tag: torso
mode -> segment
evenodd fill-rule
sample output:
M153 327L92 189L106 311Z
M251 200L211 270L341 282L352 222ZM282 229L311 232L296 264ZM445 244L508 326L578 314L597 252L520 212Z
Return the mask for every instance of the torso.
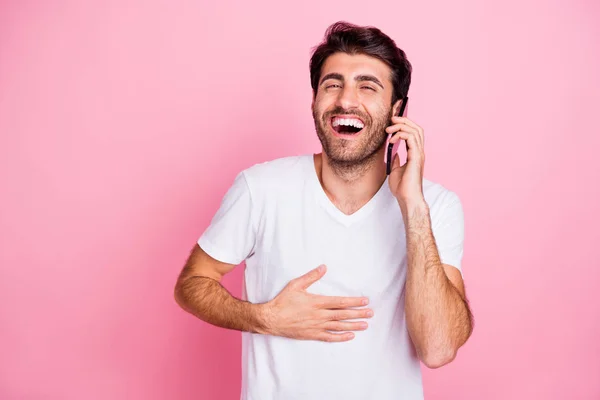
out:
M255 186L260 204L258 242L254 254L246 261L245 296L251 302L265 302L275 297L288 282L321 264L326 264L329 272L307 290L311 293L334 296L368 296L375 314L369 321L369 328L348 342L334 343L296 340L272 336L243 333L244 376L242 399L251 400L290 399L404 399L411 400L422 399L420 365L406 329L404 315L404 285L406 274L406 249L402 215L386 181L367 203L349 213L333 204L320 186L311 155L283 160L273 167L282 178L269 178L261 174L249 172L249 182Z

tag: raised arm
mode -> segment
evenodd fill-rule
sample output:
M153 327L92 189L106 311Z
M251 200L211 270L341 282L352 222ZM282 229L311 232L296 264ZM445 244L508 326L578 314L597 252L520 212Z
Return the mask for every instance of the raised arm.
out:
M407 161L401 167L399 157L395 157L389 180L390 189L397 199L404 220L407 248L408 269L405 290L405 311L408 331L421 361L430 368L435 368L445 365L454 359L459 347L465 343L473 330L473 318L466 298L462 277L458 268L462 255L463 218L461 205L457 198L448 200L444 205L437 222L437 238L434 236L429 206L425 199L423 191L423 176L425 157L423 128L406 117L392 117L393 126L386 128L387 134L395 134L390 143L404 140L407 148ZM449 264L442 263L442 257L451 260ZM444 249L441 254L438 248Z

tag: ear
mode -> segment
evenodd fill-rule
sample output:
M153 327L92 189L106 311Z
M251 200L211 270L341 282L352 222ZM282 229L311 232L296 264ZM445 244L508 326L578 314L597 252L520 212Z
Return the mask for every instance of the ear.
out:
M396 101L393 106L393 116L397 116L399 111L402 104L403 99L400 99Z

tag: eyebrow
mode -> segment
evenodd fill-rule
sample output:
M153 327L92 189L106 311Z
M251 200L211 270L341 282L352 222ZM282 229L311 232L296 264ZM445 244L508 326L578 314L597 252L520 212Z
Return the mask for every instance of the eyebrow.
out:
M366 81L375 83L383 89L384 87L380 80L375 77L376 76L370 75L360 75L355 78L355 80L359 82L363 82ZM338 80L343 82L344 78L341 74L337 73L330 73L326 75L321 79L320 84L329 79L333 79Z

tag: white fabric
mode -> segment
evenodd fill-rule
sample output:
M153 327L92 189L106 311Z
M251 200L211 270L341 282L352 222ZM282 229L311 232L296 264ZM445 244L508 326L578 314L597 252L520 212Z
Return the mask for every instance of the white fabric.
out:
M374 313L366 331L358 331L355 338L348 342L336 343L296 340L268 335L242 333L242 400L300 399L305 400L338 399L415 400L423 398L420 364L406 330L404 314L404 288L407 264L404 225L400 209L386 182L369 202L354 214L347 216L337 209L323 191L316 174L312 154L283 158L252 166L239 174L228 191L210 225L199 239L198 244L215 259L236 265L246 261L243 297L254 304L272 300L289 281L324 263L329 268L324 277L307 290L312 293L335 296L368 296ZM424 179L424 196L429 205L433 231L442 262L461 269L464 230L462 206L457 194L438 184Z

